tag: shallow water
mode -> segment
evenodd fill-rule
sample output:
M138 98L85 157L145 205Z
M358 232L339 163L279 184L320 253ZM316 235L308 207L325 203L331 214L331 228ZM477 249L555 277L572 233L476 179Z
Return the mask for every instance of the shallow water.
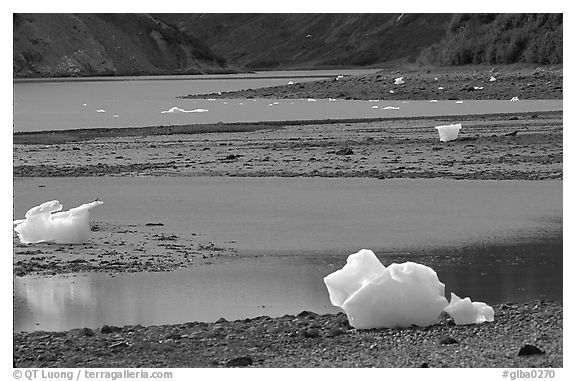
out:
M14 204L15 218L22 218L28 209L48 200L58 199L66 210L97 197L105 203L91 212L93 220L142 225L148 222L161 222L174 232L195 232L215 242L235 241L235 247L243 252L260 253L289 251L300 252L335 250L346 252L363 247L388 250L409 247L460 246L481 241L488 243L546 239L562 231L562 181L493 181L422 179L280 178L171 177L90 177L86 178L14 178Z
M222 316L229 319L263 315L276 316L308 310L333 313L321 278L344 265L347 255L366 247L374 250L384 262L412 260L432 266L446 285L448 298L450 291L490 303L519 302L541 298L562 299L562 181L492 181L337 179L301 178L105 178L30 178L14 180L14 206L17 219L29 208L49 199L59 199L67 210L98 195L105 203L91 214L92 220L141 225L150 222L160 222L173 231L193 231L216 243L235 241L241 260L166 273L149 274L60 276L44 279L29 277L15 278L15 330L57 330L87 326L172 323L196 320L213 321Z
M14 132L29 131L108 127L126 127L229 122L253 122L264 121L346 119L454 115L547 111L562 110L562 100L522 100L514 103L508 100L466 101L459 103L452 101L395 101L375 100L371 101L295 99L182 99L177 98L190 94L202 94L283 85L291 81L295 83L324 79L329 73L322 71L305 72L261 73L250 78L234 76L190 77L169 77L123 80L119 77L112 80L26 81L14 82ZM203 109L207 112L188 112L162 113L173 107L188 111Z
M261 72L249 74L182 76L128 77L18 80L14 81L14 131L56 130L84 128L109 127L149 126L178 123L199 123L204 121L193 118L201 114L186 114L188 119L178 121L161 112L176 106L186 109L196 104L191 100L182 100L177 97L193 94L203 94L284 85L291 81L295 83L314 81L336 76L340 74L349 75L373 72L377 70L345 70L339 71L321 70L319 71L295 71ZM210 107L212 112L210 121L219 122L214 108Z
M270 256L251 258L226 264L209 265L198 268L177 270L169 273L142 273L111 276L100 274L58 276L46 279L27 277L15 279L14 313L15 331L51 330L133 324L153 325L199 321L213 322L222 317L229 320L266 315L274 317L309 310L319 313L335 313L341 310L330 305L328 294L323 282L323 277L343 266L347 257L318 253L309 253L308 257ZM440 280L445 283L447 299L452 291L463 297L469 296L474 300L494 304L508 302L525 302L543 298L555 300L562 300L562 245L548 244L537 245L480 247L421 254L417 252L400 256L380 253L380 258L386 266L393 262L415 261L429 265L437 271Z

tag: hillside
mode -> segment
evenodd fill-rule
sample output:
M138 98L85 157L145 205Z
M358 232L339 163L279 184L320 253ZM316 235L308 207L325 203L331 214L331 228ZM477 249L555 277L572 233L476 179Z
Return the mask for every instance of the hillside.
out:
M389 61L402 60L414 61L422 49L440 41L445 33L445 28L452 15L442 14L156 14L153 16L184 31L192 34L208 44L215 53L225 58L229 63L254 69L311 68L353 66L367 66Z
M14 43L13 60L14 77L128 75L183 74L226 72L237 70L263 70L373 67L403 68L409 63L427 66L507 64L522 63L543 65L562 64L563 14L251 14L182 14L14 14L13 39Z
M73 76L124 75L223 72L226 68L225 60L217 56L201 41L172 27L149 15L135 14L14 14L13 23L13 77Z
M563 14L524 14L516 13L514 14L457 14L453 16L447 27L447 35L441 42L435 44L424 50L419 58L419 63L437 65L498 64L525 63L544 65L563 63Z

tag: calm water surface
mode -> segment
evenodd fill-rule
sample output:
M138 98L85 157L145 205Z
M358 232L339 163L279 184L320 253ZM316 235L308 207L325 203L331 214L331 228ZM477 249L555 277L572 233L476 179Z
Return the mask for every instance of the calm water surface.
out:
M449 291L491 303L562 297L562 181L478 181L422 180L235 178L31 178L14 180L14 211L17 219L29 208L49 199L59 199L67 210L98 195L105 203L91 214L92 220L131 224L161 222L174 231L194 231L215 242L235 241L241 260L166 273L145 274L61 276L45 279L31 277L15 278L14 311L16 330L57 330L87 326L172 323L196 320L213 321L221 317L231 319L251 316L293 314L305 309L320 312L337 311L329 302L322 278L344 265L347 255L366 247L374 250L384 262L412 260L434 267Z
M562 100L531 100L512 102L508 100L466 101L459 103L452 101L392 101L380 100L364 101L297 99L182 99L178 97L190 94L203 94L283 85L323 79L340 74L357 74L370 71L311 71L307 72L269 72L252 75L202 76L93 79L57 81L18 81L14 83L14 131L27 131L109 127L126 127L229 122L246 122L292 120L310 120L455 115L562 110ZM174 107L190 112L162 113Z

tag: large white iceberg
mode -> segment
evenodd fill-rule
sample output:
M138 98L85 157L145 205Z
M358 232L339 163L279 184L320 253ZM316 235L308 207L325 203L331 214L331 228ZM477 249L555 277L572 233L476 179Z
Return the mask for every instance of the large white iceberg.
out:
M27 211L25 215L25 219L14 221L14 229L17 233L21 243L34 243L45 242L73 244L77 244L87 242L90 234L89 221L89 210L104 203L101 201L94 201L77 207L61 213L62 207L59 201L55 200L46 202Z
M451 297L450 304L444 309L454 320L457 325L473 324L482 323L487 321L490 322L494 320L494 312L493 308L482 302L471 302L471 298L467 297L463 299L458 297L455 293L451 293Z
M444 142L451 141L457 139L458 135L459 132L463 125L459 124L452 124L450 125L445 125L434 127L438 130L440 138L440 141Z
M372 251L364 249L348 257L346 265L341 269L325 277L324 281L328 290L331 303L336 306L340 307L345 311L352 326L359 329L386 327L391 328L401 328L413 325L422 326L427 326L437 322L441 313L448 303L444 295L444 284L440 282L435 271L426 266L411 262L399 264L392 264L386 267L381 263Z

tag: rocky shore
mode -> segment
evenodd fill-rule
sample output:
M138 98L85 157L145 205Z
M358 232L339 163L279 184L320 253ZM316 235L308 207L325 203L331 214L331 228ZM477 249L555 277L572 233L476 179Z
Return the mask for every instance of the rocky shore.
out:
M84 328L61 332L14 333L14 366L19 367L184 367L188 368L211 367L403 367L438 367L461 368L496 367L511 368L563 368L563 308L560 302L536 301L524 304L503 304L495 306L495 322L464 326L455 325L449 316L443 313L438 323L428 327L414 327L403 329L379 329L359 330L351 328L345 314L321 315L304 311L295 316L289 315L273 318L267 316L233 321L219 320L213 323L192 322L180 324L144 327L139 325L119 327L104 326L97 329Z
M508 100L515 96L521 99L563 99L563 69L560 65L549 67L519 67L513 66L491 67L487 66L471 67L452 67L424 69L420 68L392 69L385 69L373 74L358 75L313 82L267 88L199 95L189 95L184 98L252 98L299 99L303 98L363 100L377 99L384 100L484 100L492 99L501 100ZM397 78L402 78L403 84L395 84Z

